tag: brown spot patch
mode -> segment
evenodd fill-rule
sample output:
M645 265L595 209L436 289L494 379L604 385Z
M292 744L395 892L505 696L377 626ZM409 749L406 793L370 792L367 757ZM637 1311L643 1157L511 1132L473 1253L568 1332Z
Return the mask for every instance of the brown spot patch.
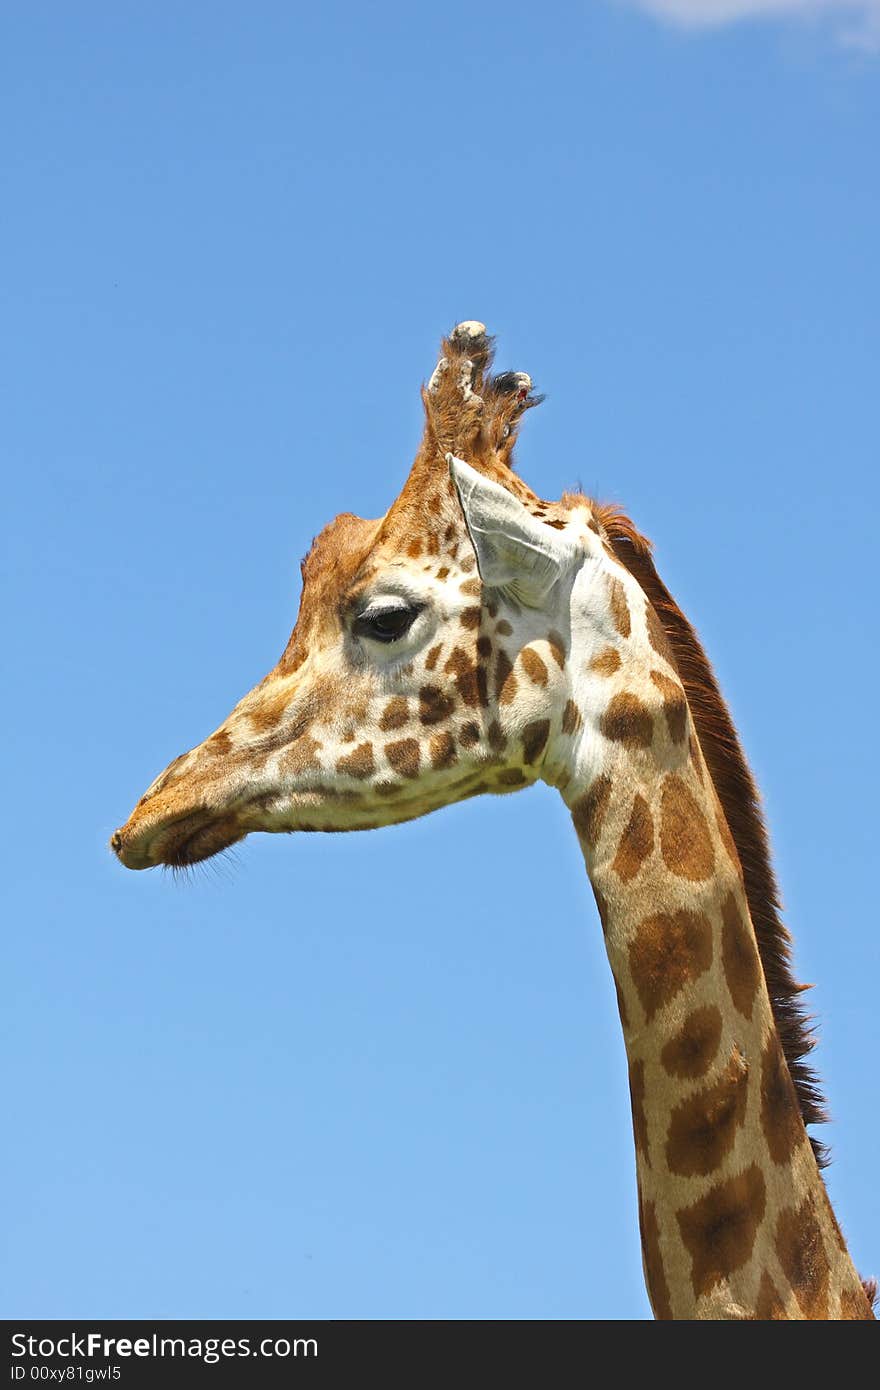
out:
M499 636L507 637L512 635L513 629L510 623L505 619L499 619L496 625L496 631Z
M465 747L472 747L479 741L480 735L480 730L478 725L473 722L468 722L464 724L459 732L459 741Z
M812 1196L808 1195L798 1209L788 1208L780 1213L776 1230L776 1253L804 1317L810 1320L825 1320L828 1316L829 1266L820 1227L815 1213Z
M737 1130L743 1123L747 1103L748 1067L739 1050L735 1046L726 1068L717 1080L690 1095L672 1111L666 1142L666 1160L670 1172L683 1176L707 1175L715 1170L733 1147Z
M481 659L486 660L491 656L493 647L491 638L486 635L480 635L477 640L477 654Z
M683 689L680 684L659 671L652 670L650 674L651 680L662 696L664 714L670 738L675 743L684 743L687 725L687 705Z
M459 620L462 626L467 629L474 629L478 628L481 620L481 610L479 606L475 606L464 609L461 613Z
M762 1275L755 1307L755 1320L788 1320L786 1310L778 1292L769 1274L765 1271Z
M608 903L603 893L592 884L594 896L601 923L603 934L607 934L608 914ZM615 985L618 984L615 977Z
M337 773L363 779L370 777L375 771L372 743L362 743L349 754L340 758L337 763Z
M711 922L704 914L683 909L672 914L660 913L643 919L629 948L629 960L632 977L649 1023L658 1010L669 1002L685 984L699 977L711 965L713 950Z
M361 724L367 719L369 711L369 700L361 694L346 701L344 707L344 716L349 720L357 724ZM332 699L327 702L332 707ZM332 717L328 722L332 722Z
M505 769L497 773L494 780L497 785L509 787L520 787L525 785L529 780L526 774L518 769Z
M720 1043L722 1028L721 1013L715 1004L696 1008L687 1017L676 1034L666 1042L661 1052L660 1062L671 1075L681 1078L693 1079L704 1075L715 1058Z
M522 665L528 677L535 684L545 688L548 681L548 673L546 665L539 655L531 647L525 647L520 654Z
M624 996L618 980L615 976L614 981L617 1003L622 1026L625 1031L629 1029L629 1017ZM600 907L600 920L605 931L605 921Z
M743 918L734 894L729 892L722 906L722 961L729 990L735 1006L744 1017L751 1018L761 973L761 967L753 935Z
M659 1228L654 1204L649 1201L643 1203L639 1192L639 1222L646 1284L653 1312L657 1320L673 1320L668 1284L662 1258Z
M654 845L654 835L652 818L647 803L641 795L636 794L628 823L622 835L612 867L624 883L628 882L636 876L645 861L651 853Z
M229 752L232 746L232 739L227 729L220 729L210 736L207 747L214 755L223 755Z
M645 1097L645 1069L643 1060L637 1060L629 1065L629 1080L634 1138L636 1150L646 1165L650 1167L650 1155L648 1129L644 1103Z
M402 697L395 697L386 705L379 722L379 728L383 731L391 731L400 728L408 721L409 715L408 701Z
M582 722L582 717L579 709L577 705L573 700L569 699L566 703L563 714L562 723L562 729L563 733L570 735L574 734L581 726Z
M612 784L610 777L603 774L595 779L588 790L572 804L571 812L577 835L592 849L596 846L611 796Z
M594 657L589 666L589 670L599 675L608 677L616 673L621 665L621 658L619 652L613 647L606 647Z
M460 648L455 648L444 666L446 672L452 674L459 694L464 703L470 706L488 705L488 695L485 668L477 667L464 650Z
M564 639L556 630L549 632L546 639L552 655L560 669L564 669L567 655L567 648Z
M619 578L613 576L608 579L611 612L615 628L624 638L629 638L631 631L631 618L624 585Z
M745 1265L751 1256L757 1232L763 1219L766 1203L766 1190L763 1176L757 1165L751 1164L742 1173L715 1185L701 1198L676 1213L682 1240L691 1257L693 1293L698 1297Z
M442 644L438 644L431 648L426 657L425 667L427 671L432 671L435 669L437 662L442 650Z
M500 704L511 704L515 696L518 684L516 677L513 673L513 664L505 650L500 648L497 654L495 670L495 691Z
M489 707L488 679L488 674L486 665L482 664L476 667L476 682L477 698L480 705L485 708Z
M406 554L407 553L408 557L415 559L420 557L423 549L421 540L417 538L408 543Z
M476 578L472 578L461 583L459 587L459 591L466 596L480 596L482 589L482 585L480 580Z
M490 724L487 733L488 742L493 751L499 755L504 752L507 744L507 740L498 721L494 719Z
M447 579L450 572L449 568L445 566L442 566L437 569L436 576L439 582Z
M628 692L622 692L615 695L610 702L600 721L601 732L610 740L622 743L626 747L631 749L651 747L653 735L653 720L650 712L637 696Z
M264 696L255 708L247 711L246 716L252 727L259 732L265 732L273 728L279 723L291 702L295 693L288 681L282 681L280 689L276 689L274 693Z
M423 725L428 726L443 722L449 718L455 706L455 700L449 695L434 685L426 685L419 690L419 720Z
M318 770L321 765L316 754L322 745L310 735L306 734L293 742L282 756L280 761L281 769L284 773L294 775L307 771Z
M645 611L647 632L650 643L654 649L668 664L675 672L677 668L673 649L658 614L650 602L646 602L646 607Z
M525 763L529 765L536 763L544 751L549 737L550 723L547 719L534 721L525 726L522 732L523 755Z
M790 1074L776 1032L772 1031L768 1037L762 1057L761 1080L761 1121L770 1154L776 1164L785 1164L805 1138L805 1129Z
M418 776L420 768L420 744L414 739L406 739L389 743L384 746L385 754L393 770L403 777L414 778Z
M443 731L432 736L430 740L429 749L432 766L437 770L446 769L453 765L458 760L453 736L447 731Z
M561 519L554 519L544 518L544 524L560 531L565 529L567 522Z
M705 816L683 781L673 773L665 778L661 795L661 813L660 844L664 861L672 873L681 878L694 882L706 880L711 874L714 866L714 850Z

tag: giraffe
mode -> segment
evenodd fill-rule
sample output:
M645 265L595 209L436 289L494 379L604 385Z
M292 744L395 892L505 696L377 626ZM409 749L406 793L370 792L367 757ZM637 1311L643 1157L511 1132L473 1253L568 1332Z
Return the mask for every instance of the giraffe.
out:
M758 796L726 706L696 634L656 573L650 545L623 513L576 493L543 502L513 470L513 447L522 417L540 401L526 372L492 373L493 344L482 324L467 320L450 333L423 394L425 431L404 488L383 518L338 517L319 534L302 565L303 588L296 626L278 663L202 744L178 758L152 783L110 845L126 867L189 866L256 832L364 830L401 822L480 793L508 794L541 780L558 789L569 808L593 890L617 993L628 1065L644 1275L656 1318L871 1319L873 1289L859 1281L819 1171L824 1155L806 1127L823 1117L821 1098L805 1057L812 1043L801 1013Z

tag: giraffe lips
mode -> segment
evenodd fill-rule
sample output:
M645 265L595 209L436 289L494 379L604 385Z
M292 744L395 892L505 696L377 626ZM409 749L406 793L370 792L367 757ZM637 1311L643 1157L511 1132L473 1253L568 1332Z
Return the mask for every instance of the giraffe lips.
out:
M110 842L111 848L125 867L136 870L160 866L184 868L209 858L242 839L246 833L233 813L213 818L209 812L199 811L184 816L169 824L150 827L146 832L125 826L114 834Z

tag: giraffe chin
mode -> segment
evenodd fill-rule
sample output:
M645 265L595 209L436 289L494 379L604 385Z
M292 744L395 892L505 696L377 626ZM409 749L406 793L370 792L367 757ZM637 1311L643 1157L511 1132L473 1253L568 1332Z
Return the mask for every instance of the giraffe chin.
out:
M187 867L203 861L221 852L244 838L246 832L242 830L234 816L226 816L219 820L210 822L179 840L163 848L162 863L170 867Z

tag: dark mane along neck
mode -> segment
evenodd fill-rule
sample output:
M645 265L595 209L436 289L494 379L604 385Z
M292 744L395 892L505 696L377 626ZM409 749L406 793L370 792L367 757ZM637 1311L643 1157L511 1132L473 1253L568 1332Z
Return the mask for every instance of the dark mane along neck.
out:
M657 573L652 559L650 542L615 507L602 507L595 509L616 557L639 583L658 616L674 654L708 770L713 781L742 865L745 890L776 1026L806 1126L826 1119L819 1082L805 1059L814 1045L813 1030L803 1008L800 995L805 987L796 984L791 967L791 938L780 917L781 903L758 792L730 714L698 636ZM810 1140L820 1168L828 1161L825 1147L811 1135Z

